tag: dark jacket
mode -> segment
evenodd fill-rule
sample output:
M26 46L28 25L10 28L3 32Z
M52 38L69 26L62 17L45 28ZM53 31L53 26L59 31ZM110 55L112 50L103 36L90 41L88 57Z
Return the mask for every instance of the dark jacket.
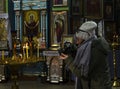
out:
M107 58L109 50L109 45L104 38L100 37L97 39L93 40L91 47L92 47L91 50L91 57L89 65L89 71L87 79L86 77L80 75L81 73L80 69L73 65L73 63L72 63L74 59L71 57L69 57L66 61L66 63L68 67L75 75L81 79L85 79L85 80L89 81L90 85L90 89L112 89L111 86L111 81L109 67L108 62L108 58Z

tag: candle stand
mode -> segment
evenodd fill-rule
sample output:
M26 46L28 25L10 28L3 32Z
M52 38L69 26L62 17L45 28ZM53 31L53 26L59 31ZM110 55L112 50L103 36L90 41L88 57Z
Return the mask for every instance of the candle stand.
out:
M5 58L4 60L0 60L0 65L4 65L8 67L11 73L11 79L13 82L12 87L11 85L11 89L19 89L18 80L19 73L19 69L24 65L36 63L40 61L42 61L42 57L41 56L38 60L37 57L33 57L26 60L16 57L17 58L13 60L12 58Z
M114 70L114 74L113 87L119 87L120 85L120 83L117 78L117 67L116 54L115 52L119 45L118 39L118 35L114 35L113 38L112 48L113 54L113 62Z

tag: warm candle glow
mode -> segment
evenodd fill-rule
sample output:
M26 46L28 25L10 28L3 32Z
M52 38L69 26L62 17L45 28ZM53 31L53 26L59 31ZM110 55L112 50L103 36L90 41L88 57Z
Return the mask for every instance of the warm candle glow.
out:
M16 44L14 44L13 53L14 57L16 54Z
M25 48L26 48L24 43L23 48L23 57L25 60Z
M4 60L4 51L2 51L2 60Z
M26 45L26 56L28 60L28 51L29 47L27 42Z

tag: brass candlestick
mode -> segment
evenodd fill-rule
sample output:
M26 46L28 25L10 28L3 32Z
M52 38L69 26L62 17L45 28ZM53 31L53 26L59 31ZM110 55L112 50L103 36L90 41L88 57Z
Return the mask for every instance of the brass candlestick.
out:
M27 59L26 58L25 54L26 56L25 52L25 47L26 49L25 44L24 42L23 47L23 59Z
M26 44L26 57L28 60L29 55L29 51L28 53L29 47L27 42Z
M119 87L120 85L120 83L117 79L117 69L116 62L117 64L116 59L116 52L115 54L116 47L120 46L119 45L118 40L118 35L114 35L113 38L112 49L113 47L112 51L113 49L113 60L114 70L114 74L113 87Z
M30 44L30 50L29 48L30 52L30 59L31 57L32 59L33 51L32 45L33 45L31 41Z
M13 50L13 60L17 59L16 58L16 43L14 43Z

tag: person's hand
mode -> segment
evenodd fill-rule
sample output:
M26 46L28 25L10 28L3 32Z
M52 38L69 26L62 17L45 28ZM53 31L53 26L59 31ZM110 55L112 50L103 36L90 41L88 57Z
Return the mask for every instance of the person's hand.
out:
M60 59L64 59L63 60L69 57L68 56L68 55L61 53L60 58Z

